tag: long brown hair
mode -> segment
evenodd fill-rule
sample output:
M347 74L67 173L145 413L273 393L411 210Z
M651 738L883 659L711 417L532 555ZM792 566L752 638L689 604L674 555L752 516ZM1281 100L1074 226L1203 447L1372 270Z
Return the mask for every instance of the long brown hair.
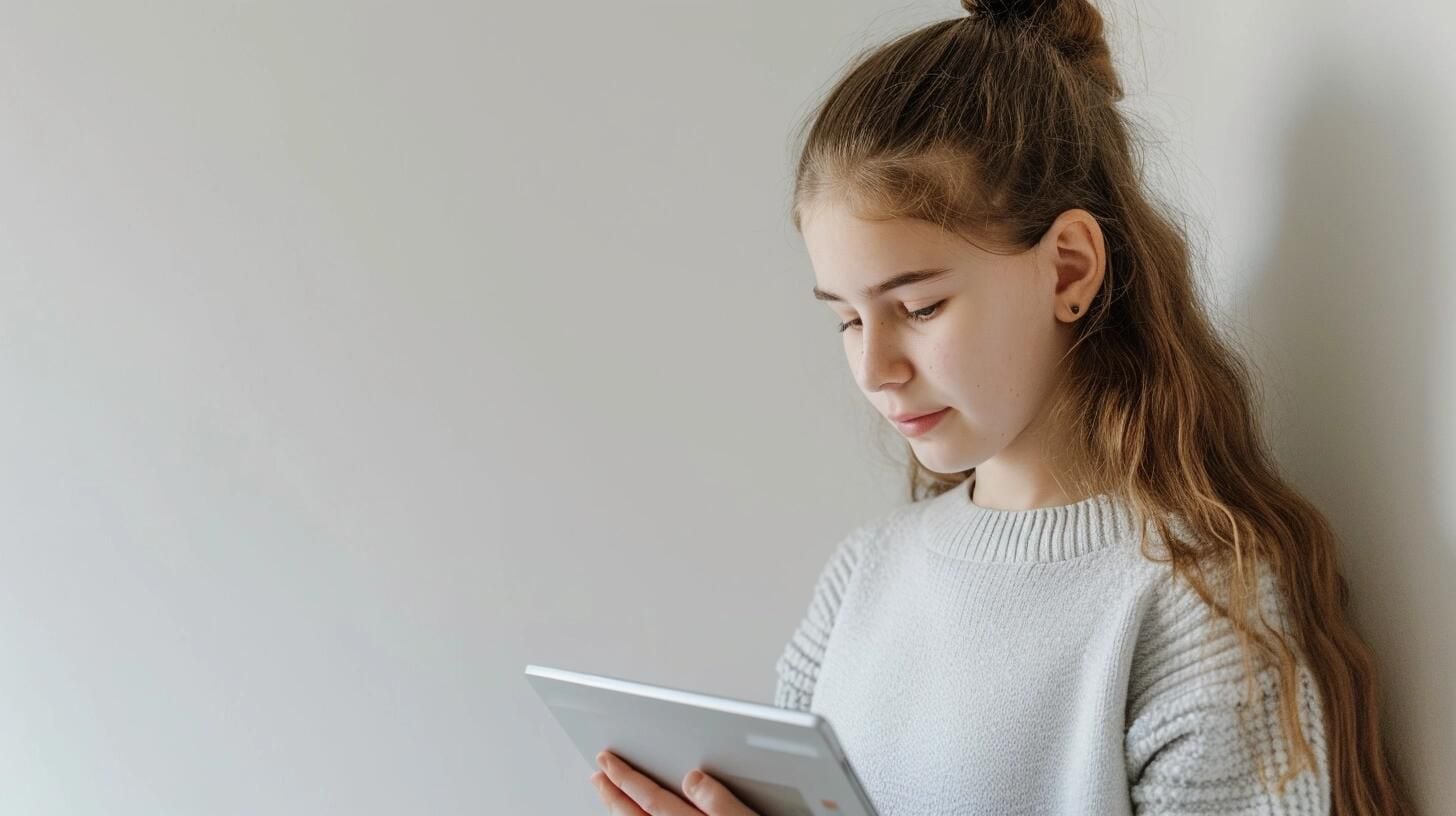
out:
M1105 236L1107 265L1103 284L1079 328L1047 417L1071 442L1055 464L1074 496L1106 492L1126 499L1145 534L1150 521L1167 547L1166 561L1237 631L1251 694L1254 659L1278 664L1282 728L1293 737L1295 760L1277 782L1279 790L1304 767L1317 768L1314 751L1300 727L1296 697L1298 661L1306 660L1321 693L1335 815L1413 813L1381 741L1373 655L1346 618L1348 588L1336 565L1336 536L1324 516L1281 477L1258 428L1254 384L1241 358L1218 336L1202 305L1185 232L1145 191L1129 120L1115 105L1125 95L1104 37L1102 15L1086 0L964 2L967 16L927 24L859 55L804 124L790 215L797 230L806 207L827 198L847 203L862 219L915 218L1013 252L1034 246L1060 213L1078 207L1094 215ZM1260 564L1270 567L1288 603L1292 640L1264 622L1262 630L1250 623ZM968 480L975 470L945 476L925 469L909 451L909 491L912 502L940 494ZM1217 600L1203 577L1221 576L1228 604ZM1177 538L1169 517L1177 518L1188 539Z

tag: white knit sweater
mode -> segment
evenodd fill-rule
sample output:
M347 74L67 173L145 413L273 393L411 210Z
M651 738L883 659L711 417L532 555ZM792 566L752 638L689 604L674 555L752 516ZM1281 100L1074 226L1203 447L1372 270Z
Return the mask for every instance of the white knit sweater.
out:
M979 814L1328 814L1331 798L1319 690L1302 664L1298 699L1306 735L1318 757L1319 771L1302 770L1279 796L1261 787L1254 763L1262 754L1271 787L1294 754L1280 727L1274 666L1257 673L1263 699L1248 707L1250 732L1239 731L1238 707L1248 702L1237 636L1168 566L1143 557L1127 506L1102 494L1070 505L1014 511L983 508L970 500L969 481L939 496L901 506L852 532L835 547L819 577L807 610L776 663L775 705L817 712L829 720L881 816L967 816ZM1266 570L1260 605L1271 625L1285 627L1284 603ZM1150 553L1161 554L1155 529L1149 526Z

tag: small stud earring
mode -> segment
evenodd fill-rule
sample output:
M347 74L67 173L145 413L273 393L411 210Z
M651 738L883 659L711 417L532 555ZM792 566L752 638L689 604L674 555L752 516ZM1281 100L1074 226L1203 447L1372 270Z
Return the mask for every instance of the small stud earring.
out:
M1079 313L1080 306L1076 304L1072 304L1070 308L1071 311L1074 315Z

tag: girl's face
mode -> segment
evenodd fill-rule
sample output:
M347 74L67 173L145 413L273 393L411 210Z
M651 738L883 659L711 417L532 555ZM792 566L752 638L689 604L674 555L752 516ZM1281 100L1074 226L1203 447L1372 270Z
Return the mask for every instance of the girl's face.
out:
M1041 415L1056 382L1058 362L1072 341L1070 304L1077 303L1083 316L1091 297L1077 271L1075 239L1070 252L1057 234L1067 231L1062 218L1034 248L1013 256L991 254L928 222L915 220L867 221L856 217L841 205L825 201L806 212L801 227L816 279L815 297L825 301L837 319L828 330L848 322L842 333L843 347L854 378L875 409L908 439L919 461L933 472L954 474L998 458L1011 471L1042 470ZM948 409L932 428L919 433L894 421L897 416L925 414ZM906 274L927 271L925 279L885 289Z

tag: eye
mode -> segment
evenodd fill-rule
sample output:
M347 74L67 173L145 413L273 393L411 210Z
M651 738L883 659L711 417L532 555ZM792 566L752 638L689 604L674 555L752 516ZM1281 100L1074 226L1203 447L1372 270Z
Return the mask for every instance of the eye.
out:
M923 322L932 318L936 313L936 311L946 302L943 300L922 309L907 313L912 320L919 322ZM838 325L838 331L842 333L851 326L861 324L860 318L855 319Z

